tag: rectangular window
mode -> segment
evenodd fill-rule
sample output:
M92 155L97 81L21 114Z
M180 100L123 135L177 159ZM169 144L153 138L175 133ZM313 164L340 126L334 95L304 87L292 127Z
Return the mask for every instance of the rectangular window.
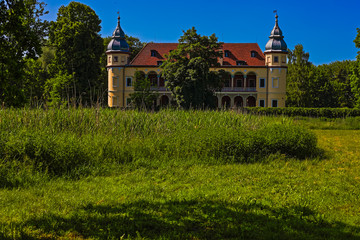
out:
M251 51L251 57L256 57L257 53L256 51Z
M278 88L279 86L279 78L272 78L272 88Z
M109 65L111 62L111 56L109 56L108 61Z
M126 80L126 87L131 87L132 85L132 78L131 77L127 77Z
M246 61L245 61L240 60L236 62L236 65L240 66L243 65L247 65Z
M230 55L230 51L229 50L225 50L224 54L225 52L225 57L229 57Z
M278 56L274 56L274 63L278 63L279 61Z
M286 57L284 56L282 56L282 63L286 63Z
M157 65L160 66L163 64L163 61L157 61Z
M259 107L265 107L265 100L264 99L260 99L259 102Z
M114 62L118 62L118 57L116 56L114 56Z
M259 81L259 87L261 88L265 88L265 79L264 78L260 78Z
M113 106L118 106L117 97L113 96L112 98L112 102Z
M124 56L121 57L121 62L124 63L126 61L126 57Z
M278 107L278 100L274 99L272 101L272 107Z
M113 82L113 87L117 87L118 85L118 77L114 77L112 78Z
M156 56L156 50L151 50L151 56L154 57Z

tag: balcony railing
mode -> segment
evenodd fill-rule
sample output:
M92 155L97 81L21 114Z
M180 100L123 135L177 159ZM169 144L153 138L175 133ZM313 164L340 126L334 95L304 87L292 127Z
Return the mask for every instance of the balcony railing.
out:
M170 91L165 87L152 86L151 88L150 86L150 90L153 91Z
M247 88L241 87L225 87L220 91L225 92L256 92L256 87L245 87Z

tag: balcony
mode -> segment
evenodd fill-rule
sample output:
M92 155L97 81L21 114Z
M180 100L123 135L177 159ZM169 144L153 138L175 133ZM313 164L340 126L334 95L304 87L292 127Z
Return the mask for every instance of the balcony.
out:
M247 88L241 87L226 87L222 88L221 92L256 92L256 87L245 87Z
M165 87L151 86L150 89L152 91L170 91Z

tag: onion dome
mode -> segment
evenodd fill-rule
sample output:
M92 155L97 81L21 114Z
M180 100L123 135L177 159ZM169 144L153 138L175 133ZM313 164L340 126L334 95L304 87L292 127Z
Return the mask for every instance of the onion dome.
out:
M107 51L113 51L128 52L126 53L130 52L130 48L128 44L125 39L125 34L121 27L120 26L120 17L118 17L118 23L116 28L114 32L113 31L112 39L108 45L107 47Z
M265 47L265 52L263 53L276 52L280 52L287 53L287 45L283 39L284 37L282 34L282 32L278 25L278 16L276 13L275 19L276 17L275 25L273 29L269 38L270 38Z

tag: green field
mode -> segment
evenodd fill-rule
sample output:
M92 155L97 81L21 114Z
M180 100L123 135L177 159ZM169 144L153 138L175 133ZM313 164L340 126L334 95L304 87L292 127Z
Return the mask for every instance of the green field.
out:
M241 115L235 112L165 111L154 113L100 109L62 110L0 110L0 239L360 239L360 118L355 118L329 120Z

